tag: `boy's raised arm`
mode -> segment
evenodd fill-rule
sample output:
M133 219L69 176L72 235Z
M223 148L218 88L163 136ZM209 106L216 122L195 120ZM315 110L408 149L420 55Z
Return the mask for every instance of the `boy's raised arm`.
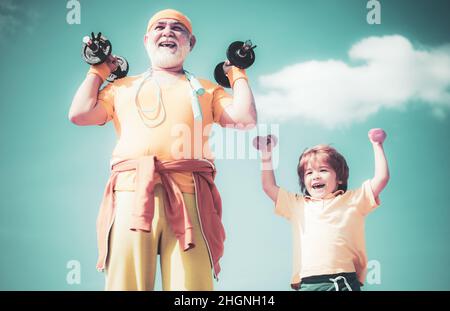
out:
M381 192L387 184L390 178L388 166L386 158L383 147L383 143L386 137L386 133L381 128L371 129L368 133L368 137L372 144L374 152L374 157L375 165L374 176L371 180L371 186L374 196L378 197Z
M276 143L276 139L272 134L267 137L263 137L259 136L255 138L255 142L254 143L255 147L261 151L262 171L261 179L264 192L271 198L274 203L276 203L279 189L277 185L273 170L272 159L272 149Z

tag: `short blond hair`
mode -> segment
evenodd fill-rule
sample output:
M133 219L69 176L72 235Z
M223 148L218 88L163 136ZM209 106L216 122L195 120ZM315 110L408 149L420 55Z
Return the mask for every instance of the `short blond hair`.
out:
M310 160L315 157L320 156L327 164L331 166L336 173L337 181L339 181L338 190L346 191L347 189L349 174L349 169L345 159L336 149L328 145L323 144L317 145L306 150L301 154L297 168L297 172L302 193L309 195L305 185L304 176L306 169L306 167Z

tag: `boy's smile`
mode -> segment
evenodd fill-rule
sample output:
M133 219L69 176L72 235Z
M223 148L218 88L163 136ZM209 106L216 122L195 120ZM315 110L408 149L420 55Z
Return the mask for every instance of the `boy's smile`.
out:
M310 160L306 166L304 178L306 188L311 197L315 198L322 199L326 197L330 194L335 192L338 187L338 183L335 171L329 164L322 160L317 157Z

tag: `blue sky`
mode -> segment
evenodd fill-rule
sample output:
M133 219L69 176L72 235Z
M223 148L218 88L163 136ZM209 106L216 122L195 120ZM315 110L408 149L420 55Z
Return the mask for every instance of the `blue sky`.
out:
M356 187L373 175L373 156L366 132L373 127L383 127L388 135L385 146L391 172L391 181L381 196L382 206L367 218L366 237L369 260L380 264L380 284L366 284L365 290L450 290L449 204L450 148L449 132L450 82L450 40L448 33L450 26L448 1L381 1L381 25L368 25L366 0L268 1L105 1L81 1L81 23L70 25L66 20L68 1L4 1L0 3L1 90L0 119L2 145L0 212L0 260L0 290L102 290L104 277L96 271L95 219L108 174L109 159L115 143L113 124L102 127L76 127L68 122L67 115L73 95L89 67L80 58L81 38L92 31L102 31L112 41L114 52L127 58L131 75L142 73L149 65L142 41L148 19L158 10L171 7L182 11L191 18L198 43L187 61L186 68L200 77L212 79L214 66L225 57L225 49L231 41L250 39L258 46L256 63L247 71L256 99L260 120L280 137L276 175L279 184L292 191L298 191L296 168L299 155L307 147L321 143L331 143L345 156L350 168L349 187ZM248 150L241 160L232 148L242 144L233 139L234 130L219 131L213 141L235 156L216 160L218 170L217 183L222 195L224 209L223 220L227 234L220 281L214 285L217 290L288 290L291 270L291 240L289 223L274 215L271 202L261 190L259 163ZM69 260L77 260L81 266L81 283L72 285L66 282ZM253 131L241 135L247 147L255 135ZM259 130L263 134L266 130L261 124Z

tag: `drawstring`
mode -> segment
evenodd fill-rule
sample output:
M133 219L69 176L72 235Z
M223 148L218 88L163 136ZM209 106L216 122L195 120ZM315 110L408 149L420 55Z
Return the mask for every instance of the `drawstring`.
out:
M333 282L336 291L339 291L338 280L343 279L345 284L345 285L349 291L352 291L352 289L348 283L345 277L343 276L339 276L335 278L334 279L332 278L328 279Z

